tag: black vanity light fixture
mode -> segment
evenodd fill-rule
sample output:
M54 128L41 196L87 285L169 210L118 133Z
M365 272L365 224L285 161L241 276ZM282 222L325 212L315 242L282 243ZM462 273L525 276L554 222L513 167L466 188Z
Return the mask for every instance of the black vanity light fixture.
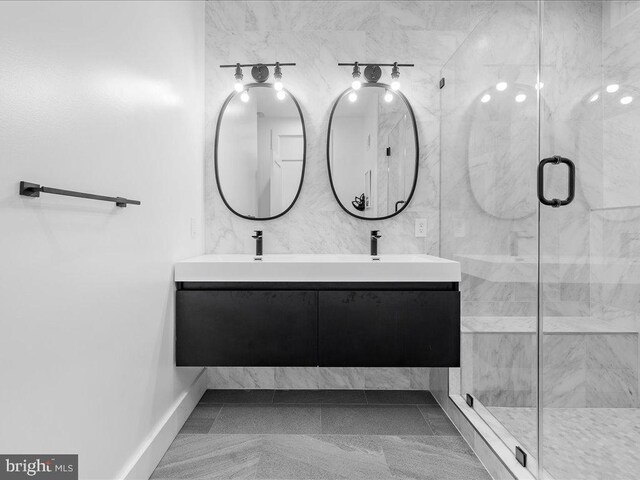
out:
M338 63L338 66L353 66L352 76L353 80L351 85L352 91L348 96L349 100L353 102L357 101L357 95L356 91L360 89L362 85L361 80L361 74L360 67L365 66L364 77L368 83L377 83L380 79L382 75L382 71L381 67L391 67L391 82L390 86L391 90L396 91L400 90L401 85L399 79L400 76L399 67L414 67L414 64L402 64L397 62L391 63L361 63L356 61L349 63ZM392 92L386 91L384 98L386 102L391 102L393 98Z
M352 89L355 90L359 90L361 87L361 79L360 81L361 74L358 62L355 62L353 67L352 78L353 76Z
M220 65L221 68L234 68L235 72L234 76L235 80L234 88L240 95L240 99L244 102L248 102L250 98L247 88L243 82L244 75L241 69L251 67L251 74L256 83L263 83L267 81L270 74L269 67L274 67L274 77L275 81L273 85L276 91L276 95L279 100L283 100L286 96L282 79L282 66L295 66L295 63L284 63L276 62L267 64L259 63L242 64L240 63L224 65Z

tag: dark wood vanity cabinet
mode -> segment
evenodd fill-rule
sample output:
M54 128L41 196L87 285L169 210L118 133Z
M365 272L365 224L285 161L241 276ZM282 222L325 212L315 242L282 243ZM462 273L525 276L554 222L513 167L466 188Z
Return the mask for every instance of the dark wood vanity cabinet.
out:
M310 366L365 367L459 367L460 351L460 296L457 282L407 284L273 283L178 283L176 317L176 361L178 366Z
M444 367L459 366L460 325L459 292L453 291L320 291L319 296L319 366L358 367Z
M223 290L179 290L177 294L176 358L177 366L317 366L318 335L317 308L317 291Z

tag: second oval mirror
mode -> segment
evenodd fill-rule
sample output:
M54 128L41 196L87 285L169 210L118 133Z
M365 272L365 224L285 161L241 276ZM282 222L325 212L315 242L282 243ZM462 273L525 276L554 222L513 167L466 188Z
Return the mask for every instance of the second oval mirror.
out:
M225 102L220 112L216 131L215 152L216 181L224 203L234 213L244 218L262 220L274 219L286 213L294 204L299 194L304 176L306 147L305 128L301 110L295 98L288 92L280 100L272 84L258 83L245 86L245 91L231 94Z
M343 209L355 217L370 220L384 219L396 215L406 208L414 192L417 179L419 154L416 122L410 104L402 93L393 91L385 84L371 83L363 85L357 92L349 89L340 96L334 105L330 118L327 151L329 174L334 195Z

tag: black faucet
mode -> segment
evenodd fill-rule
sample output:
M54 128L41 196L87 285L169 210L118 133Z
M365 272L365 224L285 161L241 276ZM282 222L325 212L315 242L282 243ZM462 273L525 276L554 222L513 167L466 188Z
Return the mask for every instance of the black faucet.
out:
M263 232L259 230L257 230L253 233L256 233L252 236L256 241L256 259L261 259L261 258L263 254Z
M371 256L375 256L374 257L378 255L378 239L382 237L381 236L378 230L372 230L371 233Z

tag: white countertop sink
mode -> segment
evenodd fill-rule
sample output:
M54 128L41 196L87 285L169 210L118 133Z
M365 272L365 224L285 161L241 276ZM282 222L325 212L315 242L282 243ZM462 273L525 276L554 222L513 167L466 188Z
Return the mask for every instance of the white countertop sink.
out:
M205 255L180 261L175 266L175 282L376 282L460 282L460 263L438 257L418 254L394 255L381 255L374 261L370 255L282 254L264 255L260 261L255 260L253 255L235 254L225 255Z

